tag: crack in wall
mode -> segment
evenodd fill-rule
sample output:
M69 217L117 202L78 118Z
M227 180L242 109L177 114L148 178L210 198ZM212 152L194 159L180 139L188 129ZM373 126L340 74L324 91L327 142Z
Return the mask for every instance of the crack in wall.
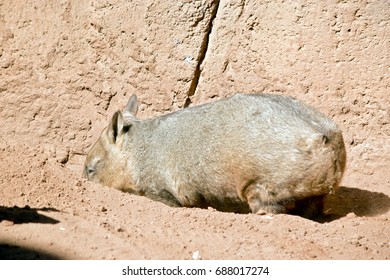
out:
M198 86L200 77L202 70L201 71L201 66L205 59L208 50L209 42L213 27L213 24L218 12L220 1L221 0L215 0L214 3L213 8L209 22L199 51L197 63L194 73L194 76L191 82L191 84L188 91L186 100L184 106L184 108L188 107L192 102L190 97L194 95Z

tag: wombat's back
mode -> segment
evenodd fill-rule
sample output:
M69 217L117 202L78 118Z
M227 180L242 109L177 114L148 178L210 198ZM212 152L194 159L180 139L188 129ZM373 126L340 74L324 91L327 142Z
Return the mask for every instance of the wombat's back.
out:
M345 149L341 133L334 122L322 114L292 98L283 96L267 94L237 94L231 98L183 110L154 119L141 122L139 138L143 142L148 138L148 144L143 146L151 161L145 163L145 157L136 159L138 172L144 171L143 180L138 178L138 182L156 182L156 186L162 186L176 198L180 206L211 206L224 211L251 212L285 212L291 203L311 197L322 197L336 189L341 179L345 166ZM131 142L133 146L142 145L133 138Z

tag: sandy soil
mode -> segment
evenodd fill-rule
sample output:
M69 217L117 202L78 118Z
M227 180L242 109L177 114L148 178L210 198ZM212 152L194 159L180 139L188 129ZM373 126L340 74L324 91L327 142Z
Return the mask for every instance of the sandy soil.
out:
M337 1L326 7L310 2L297 8L281 0L272 10L255 1L185 1L177 7L177 1L111 1L50 1L24 0L0 2L0 259L369 259L390 259L390 171L389 73L388 32L390 24L387 6L359 1L350 4ZM213 98L232 94L237 91L254 92L276 92L297 97L320 109L338 122L344 133L348 157L347 170L339 192L327 200L324 215L314 221L291 215L260 216L218 212L213 209L171 208L165 205L86 181L81 176L85 155L114 111L122 107L133 92L140 94L140 118L158 115L191 104L198 104Z

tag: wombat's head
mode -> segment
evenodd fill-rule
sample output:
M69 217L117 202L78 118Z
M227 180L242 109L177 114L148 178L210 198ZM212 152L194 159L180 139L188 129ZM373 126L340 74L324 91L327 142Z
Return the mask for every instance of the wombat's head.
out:
M111 187L125 191L129 191L133 185L132 179L127 169L127 153L122 149L125 135L128 130L132 122L134 122L138 108L136 95L133 95L130 99L125 108L123 114L119 111L115 112L110 123L103 131L100 137L91 149L87 155L83 172L85 177L89 180Z

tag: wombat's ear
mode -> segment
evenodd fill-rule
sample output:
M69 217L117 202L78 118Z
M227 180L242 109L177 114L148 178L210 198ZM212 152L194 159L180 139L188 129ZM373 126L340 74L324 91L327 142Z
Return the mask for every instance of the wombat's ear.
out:
M130 98L125 108L124 112L127 113L131 113L129 114L135 117L137 113L138 109L138 106L137 97L134 93Z
M115 144L117 141L119 136L123 133L124 123L123 117L121 112L120 111L116 111L118 112L115 112L108 127L107 131L107 135L108 139L111 144Z

